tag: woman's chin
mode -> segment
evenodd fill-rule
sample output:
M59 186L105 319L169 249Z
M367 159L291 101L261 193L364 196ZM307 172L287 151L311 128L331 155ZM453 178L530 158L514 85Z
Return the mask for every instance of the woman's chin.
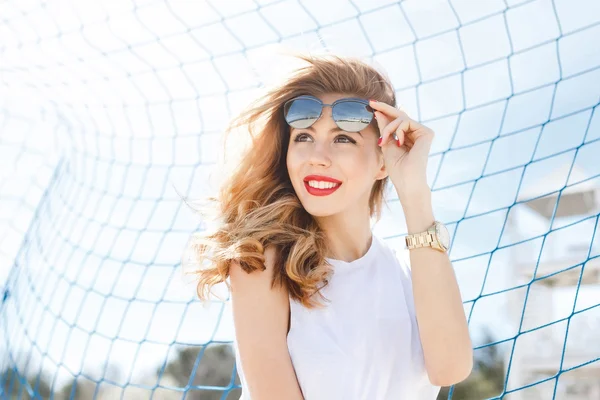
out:
M317 206L313 204L314 205L303 204L304 208L311 216L316 217L327 217L335 214L339 211L332 207L328 207L322 204L322 205Z
M334 215L333 214L329 212L317 213L313 213L309 212L310 215L316 218L323 218L328 217L332 215Z

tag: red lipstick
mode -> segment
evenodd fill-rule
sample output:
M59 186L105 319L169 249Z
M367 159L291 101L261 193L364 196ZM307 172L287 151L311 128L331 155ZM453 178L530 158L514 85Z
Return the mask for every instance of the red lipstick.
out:
M329 195L333 193L341 186L342 182L333 178L328 177L324 176L313 175L309 175L304 178L305 187L309 194L316 196L325 196ZM310 181L314 181L331 182L337 185L330 188L319 189L319 188L312 187L307 183Z

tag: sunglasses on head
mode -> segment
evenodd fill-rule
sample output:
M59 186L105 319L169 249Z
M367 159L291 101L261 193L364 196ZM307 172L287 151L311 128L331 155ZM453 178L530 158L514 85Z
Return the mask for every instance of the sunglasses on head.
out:
M366 128L372 122L374 109L369 106L369 101L361 98L345 98L339 99L331 104L325 104L316 97L308 95L302 95L287 101L284 105L284 114L286 122L293 128L301 129L310 127L319 119L322 114L323 107L328 106L332 106L332 117L337 126L341 129L348 132L358 132Z

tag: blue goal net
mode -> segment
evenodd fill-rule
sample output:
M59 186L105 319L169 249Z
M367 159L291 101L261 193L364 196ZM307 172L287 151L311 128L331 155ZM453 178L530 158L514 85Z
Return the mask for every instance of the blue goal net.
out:
M197 301L194 279L182 270L191 233L205 229L203 222L181 198L193 200L215 193L222 170L222 133L227 121L265 89L295 67L287 51L358 56L387 72L400 103L411 117L436 131L427 169L436 218L448 224L452 240L451 254L474 344L475 366L469 379L440 393L440 398L577 399L600 398L600 44L600 3L596 0L387 0L91 1L5 1L0 4L0 399L238 399L241 393L232 349L233 323L225 285L214 288L226 300ZM399 200L389 193L387 209L372 229L392 246L401 249L406 228Z

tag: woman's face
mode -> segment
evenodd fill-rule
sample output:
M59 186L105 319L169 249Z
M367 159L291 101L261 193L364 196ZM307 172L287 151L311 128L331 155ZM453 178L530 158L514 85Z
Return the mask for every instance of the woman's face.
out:
M376 120L360 132L347 132L339 129L333 120L331 107L324 107L321 117L311 127L303 129L291 128L289 145L286 162L290 178L295 191L304 208L313 216L329 216L345 211L368 209L368 202L371 189L376 180L386 178L381 151L377 143L379 136ZM318 97L324 104L331 104L338 99L355 96L348 94L326 94Z

